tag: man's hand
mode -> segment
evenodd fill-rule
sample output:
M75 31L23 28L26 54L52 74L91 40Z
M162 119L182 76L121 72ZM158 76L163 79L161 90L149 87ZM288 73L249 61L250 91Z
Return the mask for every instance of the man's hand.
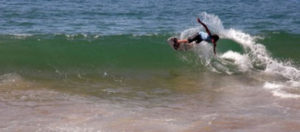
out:
M202 21L198 18L197 17L197 22L201 24L202 24Z

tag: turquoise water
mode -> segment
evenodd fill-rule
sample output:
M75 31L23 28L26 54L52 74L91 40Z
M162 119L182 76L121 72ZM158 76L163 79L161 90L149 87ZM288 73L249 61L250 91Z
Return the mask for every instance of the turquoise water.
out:
M191 52L174 52L166 43L166 39L173 34L143 35L139 36L129 35L120 35L100 36L90 35L86 36L78 34L79 35L68 36L64 34L59 35L37 35L22 37L17 37L13 35L1 35L0 50L2 55L0 59L2 63L0 70L2 74L13 72L29 74L33 72L48 72L63 71L67 73L86 73L91 74L96 73L93 71L104 72L107 70L164 70L176 69L178 70L187 68L195 70L201 68L201 65L197 65L197 62L189 62L198 58ZM267 34L260 34L266 38L258 41L264 44L273 57L282 60L291 60L294 64L299 64L299 47L296 42L300 41L299 35L284 33L265 33ZM231 50L243 53L244 51L241 45L234 41L229 39L223 39L219 41L220 45L218 44L217 51L221 54ZM182 56L186 56L188 60L182 59Z
M20 0L18 1L0 1L0 104L1 110L0 131L100 131L109 132L128 131L132 132L149 131L185 132L208 131L270 131L274 132L289 131L299 131L300 119L299 109L300 87L300 44L299 0L289 0L285 1L273 0L228 1L220 0L213 1L191 0L186 1L172 0L148 0L144 1L132 0L65 0L61 1L55 0ZM203 42L199 44L192 44L193 48L187 51L174 51L167 43L167 39L173 36L184 39L196 32L204 29L195 21L197 17L207 24L210 30L220 36L217 47L217 55L213 54L211 44Z

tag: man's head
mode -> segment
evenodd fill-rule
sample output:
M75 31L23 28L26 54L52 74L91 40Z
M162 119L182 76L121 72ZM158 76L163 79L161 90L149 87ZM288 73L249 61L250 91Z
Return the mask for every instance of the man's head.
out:
M213 38L216 43L219 39L219 36L216 34L214 34L211 36L212 40Z

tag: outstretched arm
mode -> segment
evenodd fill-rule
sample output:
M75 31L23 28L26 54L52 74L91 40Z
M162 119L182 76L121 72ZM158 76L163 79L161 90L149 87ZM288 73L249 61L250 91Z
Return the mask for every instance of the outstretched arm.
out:
M215 56L216 54L216 44L214 42L214 50L213 48L214 51Z
M213 49L215 56L216 54L216 43L213 39L212 41L213 45Z
M198 18L197 19L198 23L200 23L205 29L209 36L210 35L211 37L211 34L207 26Z

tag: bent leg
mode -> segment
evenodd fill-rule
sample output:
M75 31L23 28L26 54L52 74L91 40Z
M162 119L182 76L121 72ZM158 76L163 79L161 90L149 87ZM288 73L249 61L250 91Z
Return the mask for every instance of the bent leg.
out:
M199 33L195 33L195 34L189 37L188 37L187 41L189 42L187 43L190 43L194 41L196 41L196 43L200 43L202 40L202 39Z

